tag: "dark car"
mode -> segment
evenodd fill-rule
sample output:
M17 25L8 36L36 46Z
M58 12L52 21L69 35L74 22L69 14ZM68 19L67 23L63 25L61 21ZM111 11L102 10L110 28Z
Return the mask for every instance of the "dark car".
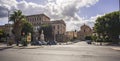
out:
M92 41L91 40L87 40L85 41L89 44L91 44Z
M32 44L30 45L41 45L43 44L39 41L34 41L30 43Z
M43 41L35 41L31 42L31 45L47 45L47 42Z
M56 45L57 43L57 41L48 41L48 43L46 44L51 45Z
M40 41L42 45L47 45L47 42L43 41Z

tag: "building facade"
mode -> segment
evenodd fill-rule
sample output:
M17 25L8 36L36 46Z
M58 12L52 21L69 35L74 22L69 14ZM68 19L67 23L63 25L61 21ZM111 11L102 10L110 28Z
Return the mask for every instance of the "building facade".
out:
M49 24L50 22L50 18L44 14L34 14L36 15L32 15L26 16L27 21L28 21L33 25L34 29L35 33L39 27L43 24Z
M64 36L65 36L66 29L66 25L64 21L62 20L54 20L56 21L51 21L51 23L53 31L53 35L54 35L53 39L59 42L63 42L65 40Z
M52 25L52 31L53 35L54 35L52 39L58 41L63 41L64 39L65 34L66 30L66 25L64 21L62 20L60 20L50 21L50 18L44 14L35 14L37 15L32 15L26 16L27 21L28 21L33 25L35 34L34 37L36 37L36 39L39 38L39 34L38 30L41 26L41 25L45 24L49 24Z
M7 39L1 40L8 43L10 42L15 43L14 40L14 35L12 33L12 28L13 30L12 24L6 24L4 25L0 25L0 30L3 30L7 36Z
M66 26L65 22L63 20L55 20L55 21L50 21L50 18L44 14L35 14L35 15L28 15L28 16L26 16L26 20L29 22L33 25L33 31L35 32L33 34L32 36L33 36L33 40L38 40L40 36L40 34L38 29L40 29L42 25L47 24L52 26L52 34L54 34L52 35L53 37L52 38L54 40L59 42L61 42L65 40L64 38L65 38ZM9 24L2 25L0 26L0 29L3 29L6 33L9 33L9 30L12 30L12 25ZM11 31L10 32L11 32ZM54 35L54 36L53 35Z
M1 25L0 28L1 31L2 29L5 33L10 35L11 34L12 34L11 30L12 32L12 24L4 24L6 25Z
M77 32L73 31L67 31L66 34L67 39L72 40L73 38L77 38Z
M84 24L83 27L82 25L80 29L82 30L78 31L77 36L78 34L78 39L83 40L85 40L86 35L87 36L91 36L93 32L93 30L88 26Z
M40 35L39 34L38 28L39 30L42 24L50 24L50 18L44 14L34 14L36 15L32 15L26 16L26 20L32 24L33 26L34 33L33 38L34 40L38 39Z

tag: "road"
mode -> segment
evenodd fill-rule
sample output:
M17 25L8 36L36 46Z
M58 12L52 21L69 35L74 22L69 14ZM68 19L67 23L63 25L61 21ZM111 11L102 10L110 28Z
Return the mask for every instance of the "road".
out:
M62 45L46 46L34 49L18 49L12 48L1 50L0 51L0 61L120 61L120 51L114 50L112 49L108 46L99 46L89 45L84 42L80 42L70 45Z

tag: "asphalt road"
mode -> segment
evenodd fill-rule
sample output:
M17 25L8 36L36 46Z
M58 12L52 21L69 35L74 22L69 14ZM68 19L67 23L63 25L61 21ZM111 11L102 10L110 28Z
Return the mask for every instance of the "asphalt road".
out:
M120 61L120 51L114 50L112 49L108 46L99 46L89 45L84 42L80 42L70 45L62 45L46 46L35 49L20 49L10 48L2 50L0 50L0 61Z

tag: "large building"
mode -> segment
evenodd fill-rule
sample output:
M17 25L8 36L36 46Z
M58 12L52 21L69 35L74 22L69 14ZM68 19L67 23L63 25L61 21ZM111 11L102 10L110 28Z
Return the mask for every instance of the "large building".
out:
M36 14L34 15L30 15L26 16L26 20L32 24L33 26L34 33L33 36L33 40L37 40L40 36L40 34L38 30L39 29L41 28L41 25L46 24L52 25L52 31L53 35L54 35L52 39L58 41L62 42L62 41L66 40L64 39L65 37L64 38L66 30L66 25L64 21L62 20L60 20L50 21L50 18L44 14ZM8 24L4 24L6 25L0 26L0 29L2 29L6 32L9 32L9 30L12 30L12 25Z
M27 21L29 21L33 26L34 33L33 36L33 40L37 40L38 39L40 35L39 34L38 29L40 29L41 25L44 24L49 24L50 22L50 18L44 14L34 14L36 15L32 15L26 16Z
M65 39L64 38L66 30L66 25L64 21L62 20L54 20L56 21L51 21L51 23L53 31L54 36L54 40L61 42L63 42Z
M34 37L36 37L36 40L39 36L39 33L37 29L41 27L42 24L51 24L52 25L52 29L53 31L52 32L54 36L53 37L54 40L59 41L63 41L64 39L64 37L66 29L66 25L64 21L62 20L60 20L50 21L50 18L44 14L38 14L36 15L37 14L33 15L26 16L26 19L33 25L35 34Z
M33 25L34 29L34 31L38 31L37 30L42 24L46 24L50 23L50 18L44 14L34 14L36 15L32 15L26 16L26 19Z
M93 31L90 27L84 24L85 25L81 26L81 30L77 33L78 35L78 39L83 40L85 40L85 37L88 36L92 35Z

